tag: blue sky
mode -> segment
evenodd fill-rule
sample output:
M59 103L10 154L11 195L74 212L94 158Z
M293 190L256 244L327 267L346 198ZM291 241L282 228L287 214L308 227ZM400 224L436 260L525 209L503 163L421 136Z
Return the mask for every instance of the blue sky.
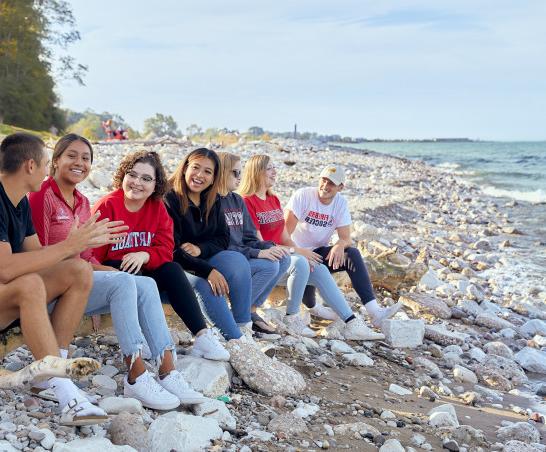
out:
M291 130L296 122L300 130L355 136L393 138L462 137L505 140L546 140L544 121L546 114L546 2L522 0L518 2L502 0L480 1L318 1L259 1L239 0L163 1L121 0L117 2L70 0L82 38L69 52L89 68L85 88L64 81L59 88L63 106L79 111L88 108L121 114L133 127L142 128L143 120L159 112L172 115L183 131L191 122L206 127L225 127L243 130L255 125L278 131Z

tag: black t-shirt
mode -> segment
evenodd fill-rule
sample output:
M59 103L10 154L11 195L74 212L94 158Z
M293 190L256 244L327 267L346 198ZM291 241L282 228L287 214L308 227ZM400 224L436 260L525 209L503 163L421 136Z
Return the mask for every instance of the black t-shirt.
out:
M1 182L0 183L0 242L9 242L13 253L17 253L22 251L23 242L26 237L36 234L32 221L30 206L26 196L21 200L17 206L14 206L8 197Z

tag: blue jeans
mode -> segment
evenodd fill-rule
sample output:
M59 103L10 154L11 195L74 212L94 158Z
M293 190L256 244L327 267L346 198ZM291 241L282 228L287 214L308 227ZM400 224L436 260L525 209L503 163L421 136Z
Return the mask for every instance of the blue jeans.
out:
M314 265L312 271L306 258L300 255L293 255L291 258L291 263L288 269L287 277L281 278L279 285L286 285L288 294L286 314L294 314L299 312L306 285L310 285L316 287L324 300L338 315L341 319L345 320L353 314L345 298L333 278L328 269L324 264Z
M231 310L225 297L214 295L209 283L206 279L187 273L188 280L196 292L198 300L202 304L207 315L211 321L220 331L226 340L237 339L243 336L238 326L250 322L251 290L251 276L249 263L244 255L235 251L223 250L206 261L223 275L229 286L229 294Z
M85 315L90 315L110 313L123 356L131 356L133 360L139 355L145 338L149 346L150 350L158 365L161 363L165 350L173 350L174 346L166 321L157 287L155 281L149 277L131 275L125 272L105 271L93 271L93 285L85 311Z
M278 261L272 261L268 259L260 258L253 258L249 260L252 282L252 305L258 307L264 303L268 296L279 280L286 272L290 264L290 258L286 256Z

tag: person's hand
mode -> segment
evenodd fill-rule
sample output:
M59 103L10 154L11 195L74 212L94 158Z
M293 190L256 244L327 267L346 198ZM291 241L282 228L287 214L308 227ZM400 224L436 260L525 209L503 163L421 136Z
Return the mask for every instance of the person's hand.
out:
M180 248L187 253L194 257L198 257L201 253L201 249L197 246L191 243L187 242L181 245Z
M220 296L225 295L229 293L229 287L227 282L222 274L217 270L213 269L209 274L207 279L210 285L214 295Z
M345 248L340 244L335 244L330 250L326 258L329 266L334 270L336 270L343 266L345 261Z
M297 248L297 253L306 257L312 269L315 265L321 264L323 260L322 256L319 254L311 250L303 248Z
M149 253L141 251L142 252L127 253L123 258L120 266L120 270L133 274L137 274L140 270L144 264L148 263L150 257Z
M284 257L285 256L289 254L289 252L285 249L281 247L276 246L271 248L267 249L260 250L258 254L258 258L262 258L267 259L273 261L278 261Z
M67 237L66 242L71 248L76 255L90 248L96 248L108 244L115 243L122 240L128 234L125 232L128 228L123 221L111 221L107 218L97 221L97 219L100 215L100 211L93 215L84 223L80 225L78 216L77 215Z

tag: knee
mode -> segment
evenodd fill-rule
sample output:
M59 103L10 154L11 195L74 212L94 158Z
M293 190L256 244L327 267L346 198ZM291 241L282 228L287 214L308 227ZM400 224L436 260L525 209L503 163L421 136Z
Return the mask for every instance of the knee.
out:
M358 260L362 260L362 257L359 250L357 248L353 247L348 247L345 251L346 254L349 259L353 261Z
M40 276L36 274L28 274L17 278L10 284L13 284L17 299L19 300L19 304L24 303L35 303L37 299L41 302L45 303L47 294L44 282Z
M93 283L93 271L91 265L87 262L82 259L78 258L74 258L67 261L66 260L68 268L65 269L68 275L72 277L73 282L78 284L82 289L87 290L91 290Z
M309 274L310 270L310 268L309 263L305 257L301 256L297 256L292 258L293 270L293 272L299 275L300 274Z

